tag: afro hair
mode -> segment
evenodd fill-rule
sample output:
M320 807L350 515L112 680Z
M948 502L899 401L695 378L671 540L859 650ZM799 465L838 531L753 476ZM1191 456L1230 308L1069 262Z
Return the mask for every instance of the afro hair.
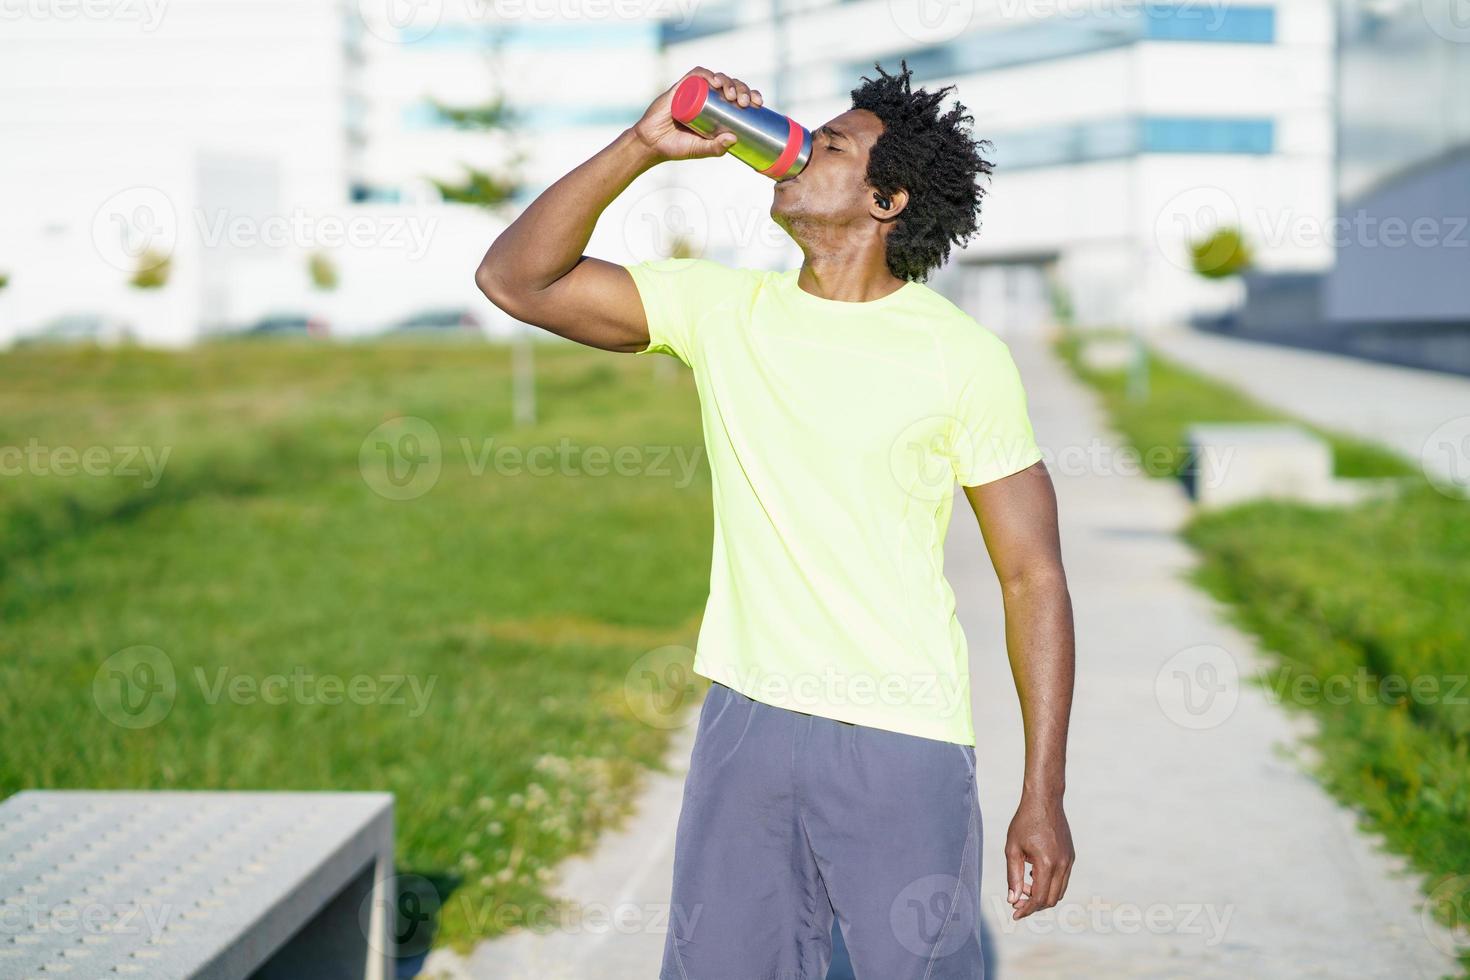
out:
M940 107L953 85L932 92L911 88L911 71L903 60L899 74L889 74L877 63L878 78L862 77L862 84L851 92L852 108L872 111L882 122L883 131L870 151L867 173L868 183L886 197L901 189L908 191L908 202L887 238L885 259L891 274L901 279L922 281L947 261L952 245L963 245L977 233L984 189L980 179L991 174L994 165L981 154L992 145L988 141L975 139L971 132L972 117L958 100L946 111Z

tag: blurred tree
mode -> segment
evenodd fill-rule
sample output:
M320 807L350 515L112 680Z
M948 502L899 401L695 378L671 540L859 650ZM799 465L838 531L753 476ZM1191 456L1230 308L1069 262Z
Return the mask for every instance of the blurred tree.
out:
M0 271L0 291L2 291L8 286L10 278L8 272Z
M308 261L308 271L313 285L317 290L328 291L334 290L339 285L339 275L336 265L325 252L316 252L311 255Z
M160 289L167 284L171 271L171 258L168 254L152 249L146 249L139 257L137 268L130 280L130 284L135 288L147 290Z
M1204 237L1189 244L1194 270L1203 277L1213 279L1226 278L1241 273L1251 266L1253 255L1240 229L1233 227L1221 227Z
M518 171L525 157L514 145L514 114L501 96L477 105L452 106L432 98L428 101L439 121L459 130L498 134L509 148L504 169L498 173L461 162L462 178L458 182L429 177L444 201L495 209L509 202L522 187ZM516 322L512 342L512 414L517 425L533 425L537 417L534 351L529 326ZM505 90L498 82L501 45L505 36L504 30L491 28L486 31L486 61L496 92Z
M517 171L525 158L519 151L512 149L504 172L498 173L461 162L462 179L458 181L430 178L445 201L492 208L507 202L521 187ZM506 144L513 145L515 114L499 95L483 103L465 106L453 106L431 97L429 103L438 120L458 130L501 134ZM504 87L498 84L501 48L505 35L504 30L488 29L485 38L486 63L495 89L502 92Z

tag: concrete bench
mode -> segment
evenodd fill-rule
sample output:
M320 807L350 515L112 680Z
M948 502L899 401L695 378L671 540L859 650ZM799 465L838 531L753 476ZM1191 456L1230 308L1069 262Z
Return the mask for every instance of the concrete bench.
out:
M314 793L29 791L0 802L0 978L222 978L341 978L387 980L393 976L390 924L393 859L393 796L373 793Z
M1204 507L1227 506L1261 498L1290 499L1321 503L1335 502L1342 496L1333 479L1333 458L1330 446L1320 438L1296 425L1280 423L1250 424L1200 424L1189 427L1186 437L1189 459L1184 476L1197 502Z

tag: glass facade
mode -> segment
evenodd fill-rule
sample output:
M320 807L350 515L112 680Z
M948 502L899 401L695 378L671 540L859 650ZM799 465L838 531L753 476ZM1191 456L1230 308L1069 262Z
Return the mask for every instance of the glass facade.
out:
M992 155L999 169L1007 171L1099 161L1147 153L1182 154L1271 154L1274 150L1274 121L1268 118L1167 117L1149 116L1098 120L990 135L994 148Z
M1421 165L1470 144L1470 20L1464 0L1426 0L1395 4L1372 0L1342 0L1340 25L1337 193L1340 201L1349 203Z
M897 49L876 59L886 65L905 59L918 80L955 76L1097 52L1143 40L1183 42L1271 44L1276 40L1275 7L1183 3L1125 6L1116 12L1094 11L1051 18L1043 22L1002 29L975 31L938 45ZM856 77L870 70L873 59L843 63L840 70L843 77Z

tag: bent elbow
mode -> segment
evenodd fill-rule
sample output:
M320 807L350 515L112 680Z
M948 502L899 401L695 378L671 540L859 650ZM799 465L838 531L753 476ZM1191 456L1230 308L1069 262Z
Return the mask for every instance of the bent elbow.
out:
M480 292L495 305L503 308L501 299L505 294L504 285L488 261L482 261L475 271L475 283Z

